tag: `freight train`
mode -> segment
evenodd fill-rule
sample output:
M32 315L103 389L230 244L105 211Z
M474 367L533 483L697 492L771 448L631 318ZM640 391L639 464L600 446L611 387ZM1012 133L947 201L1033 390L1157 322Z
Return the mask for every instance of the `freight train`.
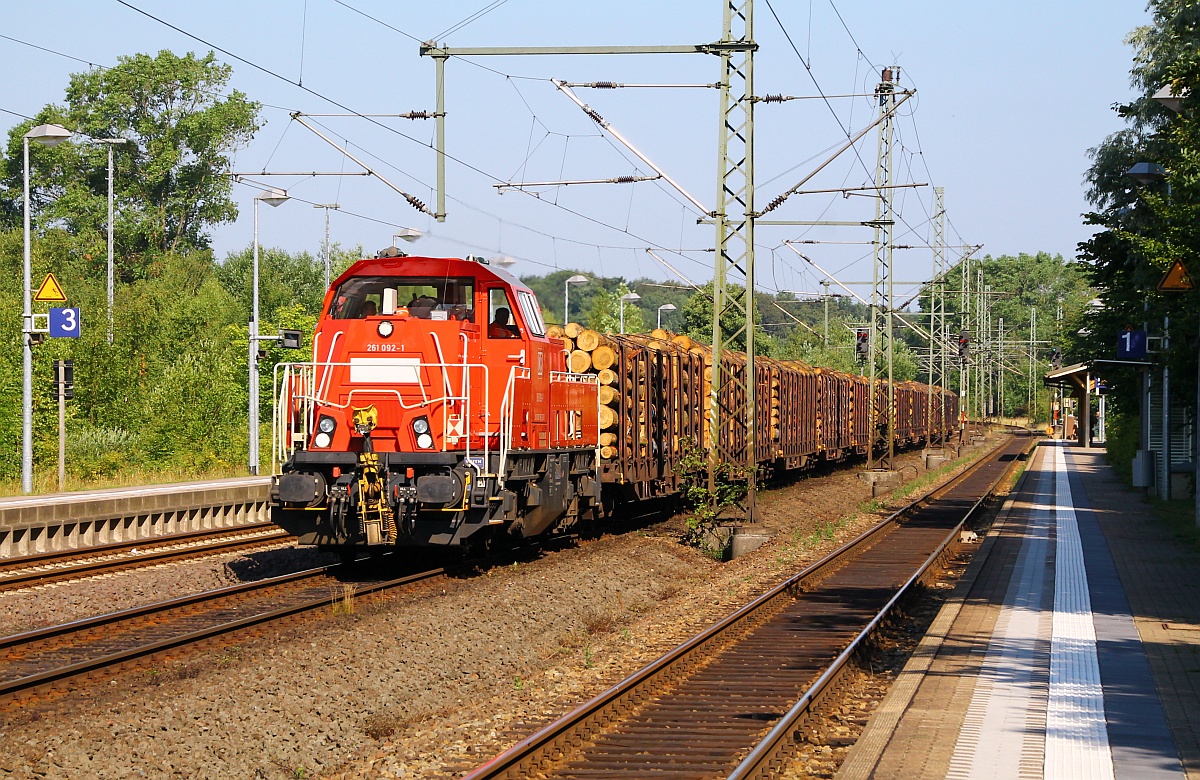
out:
M312 339L312 361L277 365L274 384L272 520L306 545L345 552L360 548L474 544L508 536L531 537L601 520L631 502L675 495L680 488L679 463L690 445L714 446L735 466L746 467L745 425L733 418L712 431L707 417L713 356L708 346L660 331L643 335L603 335L571 325L546 327L535 293L513 276L479 258L383 256L353 263L330 287ZM886 446L884 420L871 414L870 383L866 378L796 362L756 359L757 473L763 477L866 454L871 447ZM886 392L894 393L896 446L916 445L957 431L958 396L940 388L907 382L876 385L876 409L886 408ZM726 409L744 405L735 388L745 381L745 355L724 350L718 375L736 378L719 389Z

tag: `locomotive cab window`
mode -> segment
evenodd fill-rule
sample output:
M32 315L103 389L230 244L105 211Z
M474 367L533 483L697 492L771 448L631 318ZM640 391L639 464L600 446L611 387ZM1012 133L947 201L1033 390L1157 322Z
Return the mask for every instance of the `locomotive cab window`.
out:
M397 307L406 307L410 316L422 319L441 320L474 321L474 278L358 277L346 281L337 290L328 315L334 319L353 319L380 315L393 316Z
M518 298L524 318L529 328L534 335L544 337L546 330L539 306L533 294L525 291L517 291Z
M512 304L504 288L494 288L489 290L488 299L489 318L488 323L488 337L496 339L521 339L521 332L517 323Z

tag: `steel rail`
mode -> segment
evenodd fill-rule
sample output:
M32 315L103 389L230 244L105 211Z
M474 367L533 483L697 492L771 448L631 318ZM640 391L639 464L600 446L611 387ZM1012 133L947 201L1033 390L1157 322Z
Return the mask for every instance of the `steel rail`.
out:
M971 507L935 550L901 587L824 672L727 777L727 780L748 780L752 778L773 776L780 769L775 764L781 760L782 754L792 743L792 735L802 719L809 714L813 704L838 680L854 656L897 605L937 562L960 533L965 523L975 515L1023 460L1017 456ZM1022 450L1021 455L1027 456L1039 440L1035 436Z
M219 554L236 550L289 542L293 539L284 531L253 536L274 527L271 522L253 524L238 528L216 529L72 550L65 550L0 560L0 592L100 574ZM164 550L158 548L202 542L207 538L217 539L211 543ZM149 549L144 553L132 553L142 549ZM134 557L108 558L127 555Z
M681 678L737 639L736 634L749 631L778 612L775 605L792 601L796 595L828 576L847 559L863 552L876 537L895 526L905 517L941 496L973 475L1009 444L1003 441L962 472L902 507L854 539L799 572L614 686L518 743L465 776L463 780L489 780L502 777L520 777L546 768L544 755L569 752L621 716L623 712L639 705L667 685Z
M147 657L163 651L211 639L270 622L333 605L342 596L330 593L319 598L256 613L196 630L0 683L0 702L36 688ZM0 649L10 657L22 647L74 635L84 636L88 633L140 619L214 602L233 600L251 593L333 574L346 564L338 564L177 598L166 601L0 638ZM384 581L357 584L356 597L435 578L446 573L444 567Z

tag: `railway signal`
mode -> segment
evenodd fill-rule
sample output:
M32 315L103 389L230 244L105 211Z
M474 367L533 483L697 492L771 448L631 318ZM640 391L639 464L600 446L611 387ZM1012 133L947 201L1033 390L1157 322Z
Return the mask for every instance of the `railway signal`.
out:
M855 354L857 362L864 363L867 361L869 354L869 329L863 328L856 329Z
M56 399L72 400L74 397L73 360L55 360L54 367L53 393Z
M1053 369L1058 369L1062 367L1062 350L1059 348L1055 348L1052 353L1051 362Z
M960 331L958 342L958 355L961 361L965 363L970 361L970 343L968 331Z

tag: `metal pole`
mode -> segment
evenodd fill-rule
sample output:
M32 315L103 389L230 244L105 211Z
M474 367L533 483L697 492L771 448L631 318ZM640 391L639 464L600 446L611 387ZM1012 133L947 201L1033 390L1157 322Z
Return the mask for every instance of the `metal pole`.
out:
M619 302L620 306L620 315L619 317L620 321L619 328L620 334L624 335L625 329L625 301L622 297Z
M996 364L997 378L996 382L997 386L997 414L1002 424L1005 414L1004 405L1004 320L1001 316L998 321L997 338L997 357Z
M830 281L826 279L820 282L825 288L824 297L824 320L823 343L824 348L828 349L829 343L829 289Z
M252 277L252 309L248 332L249 358L249 473L257 476L259 467L259 374L257 357L259 306L259 200L256 196L253 203L253 244Z
M443 54L434 54L436 91L435 121L436 149L437 203L434 216L437 222L444 222L446 217L445 196L445 120L444 87L444 68L447 55Z
M563 326L565 327L569 321L569 294L570 282L568 281L564 283L564 313Z
M329 288L331 279L330 235L330 219L329 208L325 206L325 231L324 254L324 284L326 291Z
M23 282L23 323L22 328L23 360L22 411L22 492L28 494L33 492L32 422L32 332L33 328L31 290L31 237L29 167L29 140L26 136L23 140L24 178L23 202L24 222Z
M961 330L966 332L969 340L970 336L969 324L971 298L970 293L970 256L963 259L961 267L960 304ZM970 374L969 363L965 360L960 360L960 415L962 419L964 429L969 418L970 396L969 390Z
M114 336L114 223L113 144L108 143L108 206L107 265L107 312L108 328L107 339L109 344L113 344Z
M1029 372L1027 402L1027 415L1032 425L1033 417L1035 391L1034 387L1035 367L1036 335L1036 307L1030 306L1030 334L1029 357Z
M1162 466L1161 470L1163 485L1160 496L1164 500L1170 500L1172 494L1170 480L1171 453L1170 406L1170 376L1169 367L1165 361L1162 370ZM1168 354L1170 349L1169 328L1169 317L1164 317L1162 345L1163 354Z
M55 362L56 382L56 394L58 398L58 432L59 436L58 447L58 488L60 492L65 490L65 413L64 382L65 365L64 361L59 360Z

